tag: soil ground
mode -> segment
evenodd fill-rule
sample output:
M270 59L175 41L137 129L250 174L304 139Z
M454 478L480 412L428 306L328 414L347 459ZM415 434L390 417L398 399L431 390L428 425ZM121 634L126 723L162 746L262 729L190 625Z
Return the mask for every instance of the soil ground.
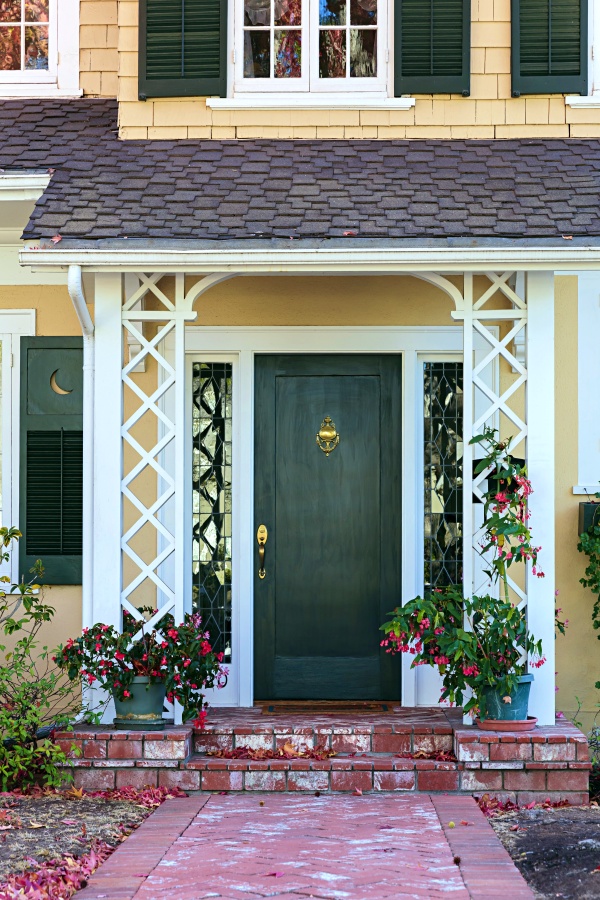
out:
M504 813L491 819L491 824L524 877L539 898L562 898L566 900L587 900L600 898L600 806L584 807L544 808L524 809Z
M78 857L89 851L93 841L99 839L115 847L149 814L149 810L130 802L84 797L67 797L63 794L51 794L40 797L5 795L0 794L0 883L8 875L22 872L35 867L32 860L42 863L66 854Z

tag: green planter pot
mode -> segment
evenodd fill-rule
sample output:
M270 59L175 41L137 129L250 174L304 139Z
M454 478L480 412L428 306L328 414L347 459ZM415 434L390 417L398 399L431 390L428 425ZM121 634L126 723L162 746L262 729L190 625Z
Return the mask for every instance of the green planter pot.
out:
M155 731L163 730L165 726L165 721L162 716L166 691L165 681L152 681L146 676L136 676L130 688L132 696L123 700L114 699L116 713L114 724L117 730Z
M488 687L483 690L483 699L481 713L481 720L516 721L525 721L528 717L528 704L531 684L534 679L533 674L527 674L518 677L516 686L511 693L511 703L505 703L502 698L506 695L492 687Z

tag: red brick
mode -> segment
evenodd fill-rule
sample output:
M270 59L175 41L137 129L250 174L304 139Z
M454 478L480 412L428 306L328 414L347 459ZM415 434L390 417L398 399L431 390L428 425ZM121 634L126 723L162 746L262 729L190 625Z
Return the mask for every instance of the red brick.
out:
M532 759L532 745L529 743L501 743L497 745L490 745L490 761L515 761L519 760L523 761Z
M108 742L108 759L142 759L142 740L129 740L125 742Z
M170 769L159 769L159 786L163 786L169 788L179 788L184 791L196 791L200 789L200 773L192 770Z
M435 771L422 771L418 773L418 790L423 792L436 791L457 791L459 783L459 772Z
M101 790L100 791L111 789L115 787L115 774L114 770L106 769L93 769L77 768L74 774L74 783L76 787L91 791Z
M189 754L188 741L159 741L146 737L144 744L144 758L152 760L156 760L169 759L173 760L186 758Z
M286 775L282 772L272 772L246 772L245 777L245 789L249 791L284 791L286 786Z
M475 762L488 761L490 749L490 744L474 743L470 742L465 744L461 741L459 744L457 741L457 749L456 754L459 760Z
M329 791L329 774L325 771L312 771L310 772L290 772L288 776L287 785L289 791Z
M388 772L376 771L373 775L373 789L376 791L387 792L415 790L416 784L415 773L402 771Z
M83 744L81 741L67 740L57 740L56 742L60 749L65 753L67 757L75 759L82 756Z
M85 741L83 747L83 757L89 759L105 759L107 755L107 742L103 741Z
M372 738L372 751L378 753L402 753L411 751L411 746L410 735L400 734L381 734L375 733Z
M276 750L282 749L287 744L291 745L296 752L302 752L314 749L314 740L312 735L306 735L287 734L276 736Z
M466 771L462 773L461 782L461 791L476 792L493 790L494 791L502 789L502 772L498 770L481 770L477 771Z
M568 770L569 771L548 771L547 776L547 790L552 791L564 792L567 791L587 791L589 784L589 777L588 772Z
M158 783L158 770L145 768L141 769L136 768L134 769L128 769L118 770L116 774L116 785L118 789L127 786L132 786L138 789L148 786L156 787Z
M217 792L226 791L241 791L243 788L243 776L242 772L222 771L223 772L213 771L206 771L202 773L202 791L209 791Z
M351 791L360 790L364 792L372 790L373 782L373 777L371 772L359 771L345 772L347 771L332 771L331 776L331 791Z
M233 748L233 734L223 735L196 733L194 740L194 748L196 752L203 753L210 751L223 749L228 750Z
M447 753L452 752L453 746L453 740L451 735L419 735L415 734L413 740L413 746L414 752L423 751L429 754L442 753Z
M331 746L332 750L338 753L353 753L370 752L371 734L366 735L362 734L358 735L333 734L331 741Z
M527 791L542 792L546 790L546 773L540 770L536 771L527 770L529 771L506 771L504 774L504 786L506 790L521 791L525 790Z
M577 760L581 761L585 761L589 760L589 749L587 741L577 741L575 745L576 749Z
M546 744L538 744L534 745L533 759L537 761L554 761L575 760L576 752L576 748L574 743L550 743Z
M260 734L238 735L238 729L236 729L235 745L236 749L241 747L256 750L272 750L274 746L274 738L273 734Z

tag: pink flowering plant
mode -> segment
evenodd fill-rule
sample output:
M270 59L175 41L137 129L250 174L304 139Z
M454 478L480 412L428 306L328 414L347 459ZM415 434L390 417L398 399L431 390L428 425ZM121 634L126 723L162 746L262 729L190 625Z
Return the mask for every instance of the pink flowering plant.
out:
M507 570L518 562L531 565L534 576L543 577L538 561L539 548L532 540L527 502L532 490L525 468L512 459L509 450L511 441L499 442L493 429L488 428L470 442L482 445L486 455L477 465L475 472L488 472L487 489L484 493L484 519L481 555L491 564L488 573L491 583L501 582L501 598L489 595L464 598L462 587L454 585L436 589L424 597L416 597L392 613L392 618L382 626L385 636L381 643L388 653L408 653L413 657L412 666L429 665L437 668L442 678L441 701L462 706L465 712L475 715L481 712L485 688L494 687L509 703L519 677L527 672L527 662L536 669L545 662L541 644L528 631L525 611L511 601Z
M122 633L111 625L99 623L90 628L84 628L81 637L69 640L58 648L55 659L58 665L65 669L71 680L81 680L85 685L100 685L121 701L134 696L134 691L145 689L133 683L136 676L146 676L153 682L165 682L167 701L177 701L183 706L183 721L193 719L200 727L205 721L207 704L203 696L206 689L223 687L227 680L227 669L222 666L223 654L214 652L208 633L202 627L200 614L186 614L182 623L176 626L172 615L166 614L155 628L147 629L145 618L141 621L124 611ZM140 608L141 614L151 614L157 610ZM141 631L139 639L133 639Z

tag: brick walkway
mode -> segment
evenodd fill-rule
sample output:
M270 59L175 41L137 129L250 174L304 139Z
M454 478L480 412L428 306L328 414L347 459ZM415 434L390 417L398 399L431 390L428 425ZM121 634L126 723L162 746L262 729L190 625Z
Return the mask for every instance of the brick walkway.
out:
M454 795L372 796L297 796L270 794L207 795L168 801L129 838L96 873L77 900L209 900L250 900L274 896L280 900L387 900L391 898L422 898L428 900L530 900L534 897L472 798Z

